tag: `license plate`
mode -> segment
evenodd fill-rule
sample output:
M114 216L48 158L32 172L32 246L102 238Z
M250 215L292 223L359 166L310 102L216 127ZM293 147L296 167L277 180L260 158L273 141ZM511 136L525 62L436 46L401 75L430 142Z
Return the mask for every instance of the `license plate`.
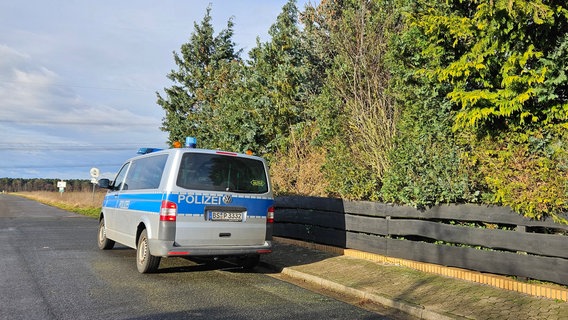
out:
M229 212L215 211L211 211L210 214L210 220L215 221L242 221L243 219L243 213L241 212Z

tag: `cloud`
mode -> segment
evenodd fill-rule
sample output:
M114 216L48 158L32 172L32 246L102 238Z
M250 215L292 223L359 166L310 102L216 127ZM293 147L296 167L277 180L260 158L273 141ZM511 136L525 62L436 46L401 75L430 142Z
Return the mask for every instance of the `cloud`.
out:
M85 171L92 166L98 166L112 173L127 158L135 154L136 150L142 144L163 147L166 135L158 130L162 119L146 112L136 112L141 108L102 104L96 99L86 99L72 86L65 85L60 75L37 62L31 54L4 45L0 47L0 104L0 130L2 134L0 141L0 176L31 177L77 177L84 178ZM107 90L103 88L95 88L99 92ZM90 90L94 88L80 88Z
M17 50L2 44L0 44L0 57L3 59L0 59L0 71L4 71L11 68L12 66L17 65L23 61L29 58L29 56L22 53Z
M234 16L236 47L245 47L244 55L255 46L257 35L266 40L268 29L286 1L220 1L202 0L190 1L166 0L158 2L150 0L124 1L51 1L28 0L22 1L0 1L0 129L0 177L37 177L58 178L69 177L88 178L88 166L99 166L102 172L114 172L125 159L135 154L138 147L166 147L167 134L159 130L165 112L156 104L156 92L172 85L165 75L175 67L172 54L188 41L196 22L203 20L208 4L212 3L212 15L215 34L225 28L228 20Z
M16 119L20 117L25 117L34 116L41 117L47 111L41 108L52 100L54 96L64 96L69 94L53 87L53 84L57 82L58 78L56 73L43 66L34 65L29 54L24 53L4 45L0 47L0 75L0 106L0 119Z
M137 127L159 126L160 120L153 116L143 116L125 108L103 105L83 99L72 87L67 86L61 82L61 78L54 72L43 66L34 65L29 55L17 51L6 46L0 46L0 61L4 62L0 67L0 73L5 75L0 82L0 122L25 125L38 125L39 127L49 125L72 126L106 126L118 129Z

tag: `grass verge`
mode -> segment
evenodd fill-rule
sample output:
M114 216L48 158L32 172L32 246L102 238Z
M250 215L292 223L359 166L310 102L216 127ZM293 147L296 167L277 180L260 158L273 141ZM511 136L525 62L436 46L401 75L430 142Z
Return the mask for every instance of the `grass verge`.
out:
M101 206L105 193L99 192L91 193L93 192L64 192L64 193L40 191L34 192L24 192L12 193L15 195L27 198L33 200L68 211L90 217L98 217L101 211Z

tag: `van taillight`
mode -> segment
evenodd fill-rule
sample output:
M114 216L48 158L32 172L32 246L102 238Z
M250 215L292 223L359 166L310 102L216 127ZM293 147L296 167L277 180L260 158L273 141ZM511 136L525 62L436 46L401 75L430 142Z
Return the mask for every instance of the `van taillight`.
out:
M274 207L269 207L267 213L267 223L274 223Z
M160 221L176 221L177 211L177 204L174 202L163 200L161 205L160 212Z

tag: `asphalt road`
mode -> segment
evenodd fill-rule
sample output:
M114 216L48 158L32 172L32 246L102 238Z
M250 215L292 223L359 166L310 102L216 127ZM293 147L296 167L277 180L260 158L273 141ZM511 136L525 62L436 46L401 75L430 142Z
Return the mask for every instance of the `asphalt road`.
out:
M135 251L118 245L111 251L100 251L96 244L97 220L92 219L41 204L30 200L8 195L0 195L0 319L224 319L387 319L382 316L273 278L261 272L246 272L229 263L205 264L198 261L176 258L163 259L158 274L138 274L135 263Z

